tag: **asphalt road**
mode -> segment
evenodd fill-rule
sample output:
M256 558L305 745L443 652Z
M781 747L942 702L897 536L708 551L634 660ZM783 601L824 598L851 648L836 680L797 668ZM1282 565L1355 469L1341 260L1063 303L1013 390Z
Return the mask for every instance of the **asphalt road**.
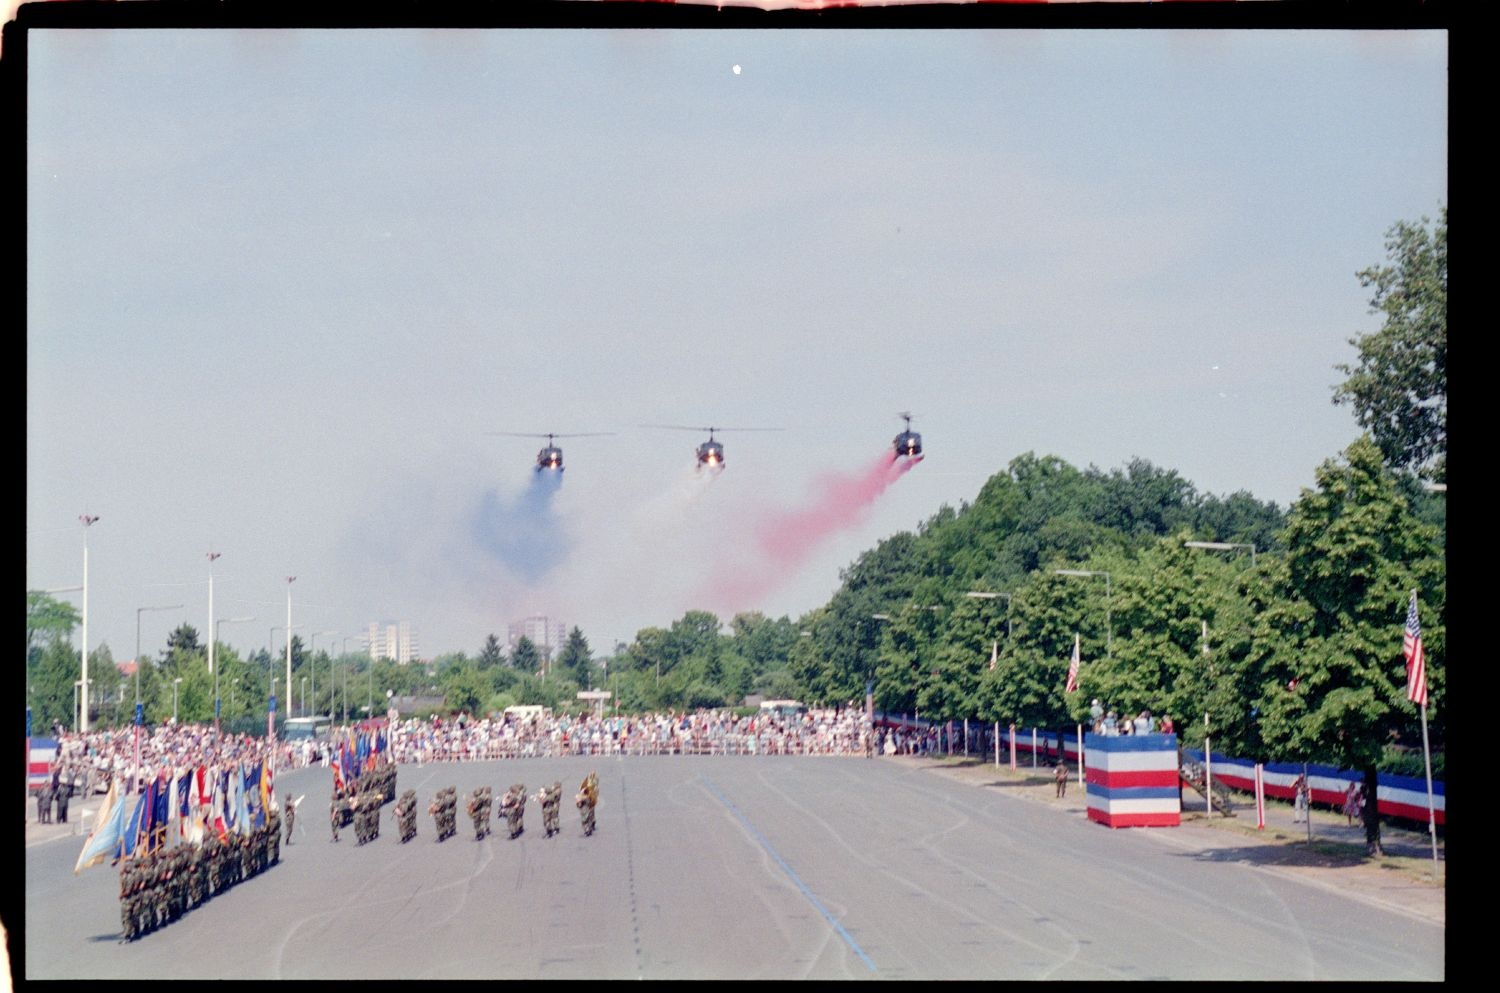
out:
M349 828L337 846L327 840L328 771L319 768L282 774L277 792L307 793L293 845L282 847L282 862L133 944L119 944L118 874L104 866L73 875L81 838L33 844L26 852L24 978L333 978L1443 980L1445 926L1255 866L1202 857L1167 829L1109 830L1068 812L882 759L653 757L542 759L400 768L397 790L416 789L423 812L437 788L454 784L460 792L459 834L438 845L430 816L420 815L418 838L402 846L387 805L378 841L358 847ZM462 807L466 792L483 783L499 793L519 779L532 791L556 778L564 783L563 832L547 840L536 803L528 804L525 834L511 842L497 819L497 834L477 843ZM585 839L570 798L590 768L602 782L598 832Z

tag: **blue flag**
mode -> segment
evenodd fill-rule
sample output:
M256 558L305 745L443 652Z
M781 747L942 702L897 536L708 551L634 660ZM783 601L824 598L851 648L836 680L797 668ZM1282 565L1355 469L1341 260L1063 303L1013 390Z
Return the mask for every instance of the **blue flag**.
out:
M128 859L133 856L143 833L149 809L149 800L147 792L138 795L133 811L125 822L113 860L116 864L122 858Z
M119 794L118 785L116 781L111 783L108 793L75 866L75 876L84 869L101 863L118 849L125 824L125 806Z

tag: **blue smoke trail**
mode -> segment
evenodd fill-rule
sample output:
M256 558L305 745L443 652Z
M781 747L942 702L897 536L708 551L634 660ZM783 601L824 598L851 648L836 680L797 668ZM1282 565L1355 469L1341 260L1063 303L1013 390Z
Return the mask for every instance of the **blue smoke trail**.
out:
M534 583L562 562L570 550L570 543L552 506L552 501L562 482L561 472L545 471L535 472L529 487L508 501L495 490L484 493L474 518L473 533L479 546L528 583Z

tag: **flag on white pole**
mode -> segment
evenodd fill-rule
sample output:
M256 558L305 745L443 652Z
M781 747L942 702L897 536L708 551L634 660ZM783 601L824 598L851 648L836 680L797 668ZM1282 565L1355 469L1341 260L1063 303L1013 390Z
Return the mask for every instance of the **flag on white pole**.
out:
M1403 653L1406 661L1407 679L1407 692L1409 700L1423 707L1427 702L1427 688L1425 672L1425 660L1418 617L1417 594L1413 589L1410 598L1403 641Z

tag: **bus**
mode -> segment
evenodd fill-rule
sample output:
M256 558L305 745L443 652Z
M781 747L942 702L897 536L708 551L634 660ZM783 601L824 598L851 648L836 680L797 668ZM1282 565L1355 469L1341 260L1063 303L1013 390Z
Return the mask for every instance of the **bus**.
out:
M808 708L799 701L786 699L778 700L765 700L760 703L760 709L762 713L786 719L799 719L806 713Z
M310 717L289 718L284 722L283 739L289 742L298 742L309 739L316 741L326 738L329 734L333 725L332 718L327 716L314 716Z

